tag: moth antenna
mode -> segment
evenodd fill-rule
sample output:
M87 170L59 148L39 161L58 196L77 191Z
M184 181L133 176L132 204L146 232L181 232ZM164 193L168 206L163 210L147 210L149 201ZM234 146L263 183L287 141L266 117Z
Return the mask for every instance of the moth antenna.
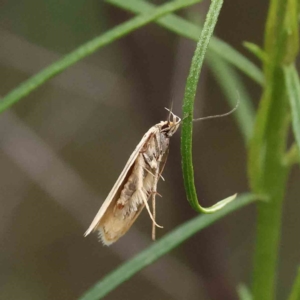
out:
M178 116L177 116L169 109L165 107L166 110L169 111L169 115L168 122L170 122L170 120L171 116L170 118L171 114L173 117L173 122L176 123L178 123L176 122L177 118L181 120ZM182 121L178 122L180 124L181 122Z
M165 107L166 110L169 111L168 122L170 122L171 116L171 115L174 116L174 114L171 109L169 109Z
M170 122L171 116L173 113L172 114L173 106L173 101L172 99L170 109L166 109L169 111L168 120L168 122Z
M234 108L228 112L223 114L218 115L214 115L200 118L194 119L193 118L193 122L194 122L210 119L219 118L227 116L231 114L235 111L236 111L240 103L240 100L238 96L237 102ZM238 95L239 97L239 94Z

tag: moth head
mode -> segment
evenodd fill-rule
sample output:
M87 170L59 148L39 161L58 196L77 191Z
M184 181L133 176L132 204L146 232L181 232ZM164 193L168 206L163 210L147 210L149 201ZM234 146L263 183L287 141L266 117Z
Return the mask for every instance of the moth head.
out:
M180 125L182 119L177 116L170 110L166 108L169 112L169 114L168 121L166 123L164 131L165 131L167 136L170 137L175 133Z

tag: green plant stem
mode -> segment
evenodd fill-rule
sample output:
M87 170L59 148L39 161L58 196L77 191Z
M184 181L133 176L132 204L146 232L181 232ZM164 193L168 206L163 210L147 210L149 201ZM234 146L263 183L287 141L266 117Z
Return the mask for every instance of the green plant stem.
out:
M286 8L286 0L271 0L266 27L265 36L265 44L264 48L267 58L267 62L264 61L265 87L259 108L253 136L250 146L248 167L250 182L252 189L255 193L265 195L269 201L267 203L261 202L257 204L258 215L257 218L257 233L254 260L253 285L253 300L272 300L274 299L278 257L278 249L280 237L282 204L285 192L285 187L289 168L283 164L289 120L288 108L282 66L283 60L285 56L284 23Z
M218 19L219 14L224 0L212 0L211 4L209 8L201 34L195 50L186 84L183 102L183 118L182 127L181 144L182 166L185 188L188 200L192 208L198 212L205 213L213 213L221 209L226 205L235 199L236 195L227 198L217 203L211 207L205 208L200 205L198 201L196 190L194 183L194 175L192 157L192 137L194 104L198 82L205 55L209 42Z
M285 188L288 171L288 167L283 164L288 126L288 119L286 95L285 95L282 70L276 69L273 80L268 86L272 85L271 91L266 90L261 101L272 101L270 110L265 116L268 120L259 155L256 159L261 160L261 167L259 171L256 175L254 190L256 193L266 195L268 199L267 203L261 202L257 204L257 229L256 244L254 262L253 285L253 300L263 299L270 300L274 299L275 286L278 260L278 249L280 237L282 204L285 192ZM257 125L260 120L258 115Z
M107 45L112 42L149 23L169 13L202 1L203 0L176 0L165 4L150 12L138 16L108 31L83 45L64 57L30 78L5 96L0 102L0 113L2 112L36 89L48 80L89 55L93 53L100 48Z
M201 215L181 225L158 241L154 243L149 247L130 260L126 262L118 268L113 271L87 291L79 300L96 300L102 298L122 283L130 278L140 270L151 264L196 233L212 224L226 215L256 200L255 195L249 194L245 194L238 197L237 201L236 201L220 211L212 215Z

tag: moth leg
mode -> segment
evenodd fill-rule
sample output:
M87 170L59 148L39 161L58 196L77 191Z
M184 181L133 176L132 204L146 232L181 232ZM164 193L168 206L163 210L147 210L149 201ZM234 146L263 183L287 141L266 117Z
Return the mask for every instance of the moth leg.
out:
M162 198L163 196L159 193L157 191L155 192L151 192L151 194L155 193L153 194L157 195Z
M155 198L156 194L160 196L162 196L158 193L157 192L157 187L158 177L160 177L164 180L163 176L162 178L162 173L166 164L167 159L169 151L169 149L167 149L164 155L160 155L158 159L158 164L160 166L156 169L156 173L154 177L154 180L152 194L152 208L154 220L156 217L156 200ZM156 227L154 223L152 223L152 240L155 240L156 234ZM162 166L160 167L161 162L162 162Z
M155 195L153 192L152 197L152 209L154 221L156 218L156 206ZM152 240L154 241L156 238L156 227L153 221L152 224Z
M154 218L149 206L148 201L147 203L147 199L144 198L146 197L142 197L142 201L143 201L145 206L152 221L154 225L160 228L163 228L163 226L158 225L155 220L155 218Z
M143 169L154 177L156 176L146 168L144 166ZM165 181L164 177L160 174L163 172L161 172L158 174L160 178L162 178L163 181Z
M153 217L155 221L156 215L156 201L155 197L157 193L157 185L159 172L159 168L157 168L155 172L154 180L153 185L153 189L151 193L152 193L152 205ZM152 240L154 241L156 237L156 227L154 221L152 224Z
M154 177L155 175L149 170L145 167L143 167L143 169Z

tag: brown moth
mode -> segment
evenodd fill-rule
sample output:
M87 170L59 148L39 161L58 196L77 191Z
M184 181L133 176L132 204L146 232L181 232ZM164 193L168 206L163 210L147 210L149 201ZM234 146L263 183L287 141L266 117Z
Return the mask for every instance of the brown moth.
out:
M152 236L155 240L155 226L161 227L155 223L155 197L157 193L157 184L158 180L161 176L168 154L170 137L176 132L181 122L179 117L170 112L169 121L162 121L149 129L143 137L130 157L124 168L112 189L105 200L85 234L85 237L92 232L97 230L104 245L110 245L116 241L126 233L139 215L145 206L153 222L153 227ZM153 213L151 213L148 202L152 197ZM170 119L172 114L172 122Z

